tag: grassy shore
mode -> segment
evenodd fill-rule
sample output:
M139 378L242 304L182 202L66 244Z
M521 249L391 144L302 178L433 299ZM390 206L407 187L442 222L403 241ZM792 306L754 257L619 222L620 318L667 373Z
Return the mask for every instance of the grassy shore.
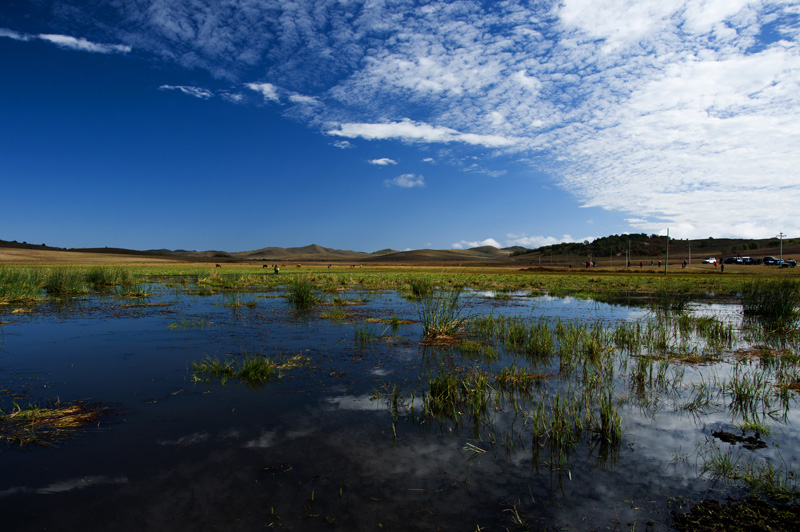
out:
M144 283L172 282L197 285L210 292L259 290L291 287L300 280L322 293L332 293L353 288L402 290L416 296L420 286L438 290L461 288L495 291L504 294L523 292L629 302L638 297L658 295L668 303L684 298L737 297L749 283L761 280L800 281L800 269L765 266L730 266L722 273L711 265L707 267L683 268L679 265L670 268L667 273L646 269L578 268L541 268L529 269L507 266L463 266L437 267L422 265L383 265L352 268L348 265L308 265L283 268L277 275L260 264L226 264L223 268L211 264L180 264L34 265L0 265L0 303L31 302L42 299L113 290L127 291Z

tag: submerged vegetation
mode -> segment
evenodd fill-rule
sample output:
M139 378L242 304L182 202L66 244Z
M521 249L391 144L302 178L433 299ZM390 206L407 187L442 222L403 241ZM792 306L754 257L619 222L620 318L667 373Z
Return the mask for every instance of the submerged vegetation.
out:
M57 442L67 439L77 430L91 426L99 426L99 421L110 414L111 410L106 406L96 403L89 403L82 401L63 402L56 401L45 405L28 404L25 408L15 403L13 409L8 413L0 413L0 443L10 446L25 447L31 445L50 446Z

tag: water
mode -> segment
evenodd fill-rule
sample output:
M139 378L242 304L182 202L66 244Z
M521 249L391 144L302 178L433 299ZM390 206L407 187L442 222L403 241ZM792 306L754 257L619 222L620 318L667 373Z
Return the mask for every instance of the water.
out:
M732 417L723 406L696 418L681 409L692 389L685 383L678 392L654 394L661 403L645 405L631 390L625 368L616 368L616 397L623 421L622 441L606 450L597 439L583 438L562 465L552 463L547 444L535 443L521 413L550 394L566 391L571 381L552 378L533 402L517 412L506 404L490 415L492 425L426 419L420 415L427 370L434 366L461 367L471 364L455 347L424 347L415 305L393 291L348 294L368 301L344 308L351 316L341 322L320 317L320 309L299 317L278 293L242 294L241 301L257 300L254 308L230 308L231 296L192 296L156 287L156 295L143 302L98 295L63 305L43 303L31 314L0 314L0 374L3 380L0 402L4 412L31 402L87 400L111 406L116 414L52 447L6 448L0 456L0 505L6 530L253 530L271 526L291 530L433 530L512 529L518 518L533 528L587 530L606 528L668 530L670 501L679 496L694 501L740 491L698 475L697 450L712 441L711 429L732 430ZM513 296L505 300L478 293L465 298L465 313L609 323L649 319L642 309L567 298ZM191 361L243 353L260 353L279 360L302 354L311 364L286 371L282 379L256 388L237 383L193 382ZM797 467L798 416L790 409L781 423L774 423L767 450L754 451ZM393 330L385 322L369 324L376 336L363 347L356 343L354 329L369 319L390 319L410 320ZM684 382L730 373L730 361L708 366L686 366ZM388 385L396 385L406 406L414 399L414 412L405 406L393 416L389 400L373 396ZM738 318L731 305L697 306L693 312ZM500 350L499 360L475 362L479 368L509 365L512 356Z

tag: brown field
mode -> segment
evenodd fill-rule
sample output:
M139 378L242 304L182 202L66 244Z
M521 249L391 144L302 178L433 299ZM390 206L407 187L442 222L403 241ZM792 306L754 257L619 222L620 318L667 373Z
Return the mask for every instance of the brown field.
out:
M73 265L77 266L104 265L148 266L191 265L213 267L218 263L223 269L236 268L259 268L263 265L283 265L282 270L296 269L298 263L305 267L366 268L373 269L434 268L458 269L468 271L514 271L525 270L545 272L588 272L585 266L587 257L572 255L549 256L533 254L511 258L508 253L474 252L470 250L419 250L378 255L330 250L313 245L315 253L307 253L311 246L304 248L280 249L281 255L257 258L237 253L224 257L201 255L169 255L121 249L68 250L0 241L0 265L29 265L46 266ZM632 257L630 270L626 268L624 256L594 258L597 264L592 273L614 272L629 272L635 274L654 274L665 270L658 267L659 257ZM669 271L690 274L719 273L721 268L701 262L706 256L713 256L720 260L733 254L705 251L703 256L692 252L692 262L684 269L681 262L689 259L688 253L677 245L670 250ZM725 274L774 274L780 270L782 275L800 275L800 268L781 268L753 265L725 265ZM779 256L779 249L766 248L741 252L742 256L762 257L769 255ZM783 258L800 258L800 244L783 247Z

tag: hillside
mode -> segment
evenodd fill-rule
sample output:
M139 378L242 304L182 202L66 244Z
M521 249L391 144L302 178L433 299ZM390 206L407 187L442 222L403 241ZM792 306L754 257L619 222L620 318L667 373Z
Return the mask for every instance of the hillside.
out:
M631 258L636 257L640 259L664 258L667 251L667 237L657 235L632 234L628 235L613 235L596 239L592 242L555 244L534 249L514 252L512 256L516 259L526 261L539 256L562 258L573 257L583 259L613 257L624 258L629 251ZM760 257L779 254L781 243L778 238L762 239L735 239L710 237L706 239L683 240L670 238L669 243L670 256L715 257L719 258L731 256L749 256ZM783 239L784 255L800 253L800 239Z
M623 265L629 249L631 260L640 261L660 260L665 258L667 245L666 236L635 234L603 237L591 242L558 244L530 250L518 247L499 249L488 245L464 250L457 249L441 250L427 249L400 251L385 249L371 253L329 248L314 244L300 247L266 247L250 251L231 252L219 250L194 251L184 250L153 249L144 251L112 247L92 248L65 248L0 240L0 264L16 264L52 262L80 263L146 260L217 263L284 262L346 263L447 264L467 263L476 264L519 264L563 266L568 264L576 266L590 259L608 264ZM669 240L669 253L671 261L689 258L694 262L706 257L753 256L780 255L780 242L777 238L756 240L707 238L694 240ZM783 257L800 258L800 239L783 239Z

